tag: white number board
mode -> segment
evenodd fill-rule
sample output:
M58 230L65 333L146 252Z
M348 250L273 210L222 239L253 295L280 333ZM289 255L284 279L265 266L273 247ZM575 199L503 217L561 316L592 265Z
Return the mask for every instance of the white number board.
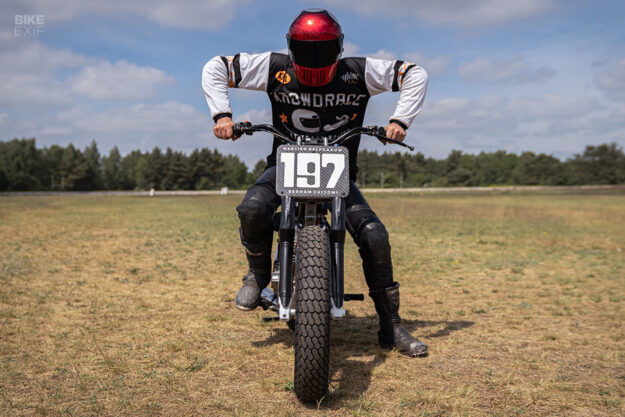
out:
M343 147L302 145L281 145L277 152L277 159L276 192L282 196L287 195L295 197L328 198L337 196L346 197L349 192L349 160L347 148Z

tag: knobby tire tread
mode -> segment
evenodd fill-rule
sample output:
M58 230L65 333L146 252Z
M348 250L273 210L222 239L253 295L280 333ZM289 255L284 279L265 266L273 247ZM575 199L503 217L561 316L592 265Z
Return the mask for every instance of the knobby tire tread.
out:
M330 325L331 320L330 269L331 256L328 236L324 230L316 226L308 226L299 233L297 243L296 298L294 390L299 400L305 403L314 403L319 401L326 395L328 388L329 365Z

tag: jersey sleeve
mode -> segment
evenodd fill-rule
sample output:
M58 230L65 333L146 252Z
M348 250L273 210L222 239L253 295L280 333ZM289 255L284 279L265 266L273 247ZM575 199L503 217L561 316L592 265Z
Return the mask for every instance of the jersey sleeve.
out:
M371 58L367 58L365 69L365 82L370 95L372 96L387 91L400 91L399 99L394 112L389 120L398 121L406 127L409 127L420 110L424 100L427 87L428 77L427 72L421 67L410 62L399 60L384 60Z
M228 88L241 88L255 90L266 91L268 82L269 67L271 52L258 54L250 54L242 53L232 56L217 56L208 61L205 65L202 72L202 86L212 117L215 121L220 115L232 115L228 94Z

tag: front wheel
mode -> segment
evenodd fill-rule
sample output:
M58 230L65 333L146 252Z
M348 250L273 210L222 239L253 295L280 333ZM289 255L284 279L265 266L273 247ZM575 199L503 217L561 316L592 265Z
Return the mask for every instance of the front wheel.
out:
M320 401L328 390L331 298L330 289L330 251L328 235L318 226L307 226L298 235L296 254L296 291L295 348L294 390L299 400L306 403L312 403Z

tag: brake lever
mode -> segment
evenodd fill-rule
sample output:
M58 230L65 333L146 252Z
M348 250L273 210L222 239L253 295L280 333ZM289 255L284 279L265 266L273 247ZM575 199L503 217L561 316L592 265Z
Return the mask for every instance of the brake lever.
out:
M383 143L385 143L381 141L385 141L405 147L412 151L414 151L414 147L400 141L386 137L386 133L384 128L382 127L378 127L373 133L373 135L377 138Z

